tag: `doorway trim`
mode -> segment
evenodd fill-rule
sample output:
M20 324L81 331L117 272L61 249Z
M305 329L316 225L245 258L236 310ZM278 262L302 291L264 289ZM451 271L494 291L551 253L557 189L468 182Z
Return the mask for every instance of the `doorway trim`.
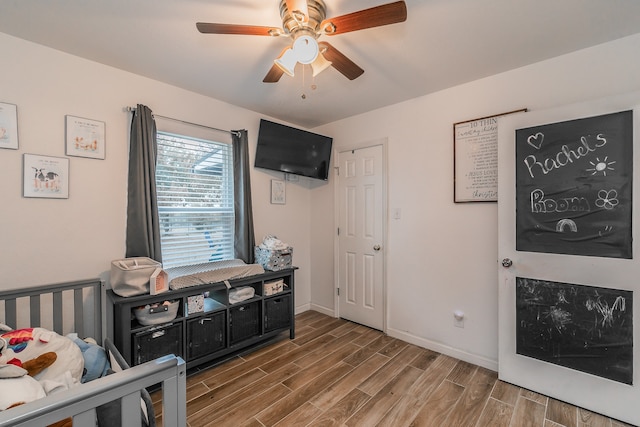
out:
M383 275L382 279L383 311L383 327L382 332L387 333L388 315L387 263L388 257L388 186L388 137L380 138L347 145L339 147L334 147L333 151L335 178L333 187L334 195L334 287L333 293L334 301L334 317L340 318L340 307L338 294L339 280L339 238L337 233L339 221L340 196L338 190L339 179L338 170L340 163L340 152L345 151L361 149L376 146L382 146L382 215L382 253L383 259L382 263Z

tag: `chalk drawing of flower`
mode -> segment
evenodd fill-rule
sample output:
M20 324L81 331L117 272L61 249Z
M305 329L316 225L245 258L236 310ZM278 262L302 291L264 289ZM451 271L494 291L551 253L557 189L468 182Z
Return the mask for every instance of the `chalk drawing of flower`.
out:
M617 197L617 191L614 189L608 191L606 190L600 190L598 193L598 198L595 202L597 207L604 208L608 210L612 209L619 204Z

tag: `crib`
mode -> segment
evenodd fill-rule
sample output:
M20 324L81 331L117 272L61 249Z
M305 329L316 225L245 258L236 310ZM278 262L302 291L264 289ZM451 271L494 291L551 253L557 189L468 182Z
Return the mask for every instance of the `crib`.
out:
M0 321L14 329L33 327L43 327L63 335L74 332L83 337L93 337L98 343L102 343L108 355L115 373L4 411L0 411L0 426L45 426L71 417L75 426L95 426L97 417L95 409L111 402L120 401L121 425L141 427L141 397L146 388L160 386L162 390L162 415L163 425L169 427L186 427L186 363L179 357L169 355L129 368L106 335L104 301L105 284L99 278L0 292ZM147 407L151 419L154 410Z

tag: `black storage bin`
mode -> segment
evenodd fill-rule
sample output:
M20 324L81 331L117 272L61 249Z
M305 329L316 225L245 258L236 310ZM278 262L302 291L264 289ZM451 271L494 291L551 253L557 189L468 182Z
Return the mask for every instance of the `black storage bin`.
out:
M249 338L260 335L260 307L261 301L255 301L244 305L234 306L229 309L230 345L232 345Z
M172 354L182 357L182 325L179 323L168 325L137 333L133 338L134 365L137 365L165 355Z
M291 294L284 295L270 298L264 300L265 319L264 323L265 333L282 328L289 328L291 324Z
M226 326L225 312L221 311L208 316L204 316L191 320L187 322L187 360L189 361L215 352L221 349L225 348Z

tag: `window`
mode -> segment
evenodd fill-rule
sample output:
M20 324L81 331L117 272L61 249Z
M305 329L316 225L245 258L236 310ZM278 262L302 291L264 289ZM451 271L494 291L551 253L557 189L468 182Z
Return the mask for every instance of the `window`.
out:
M226 259L232 259L234 254L234 223L233 154L231 144L157 131L157 149L156 184L163 265L167 268L198 264Z

